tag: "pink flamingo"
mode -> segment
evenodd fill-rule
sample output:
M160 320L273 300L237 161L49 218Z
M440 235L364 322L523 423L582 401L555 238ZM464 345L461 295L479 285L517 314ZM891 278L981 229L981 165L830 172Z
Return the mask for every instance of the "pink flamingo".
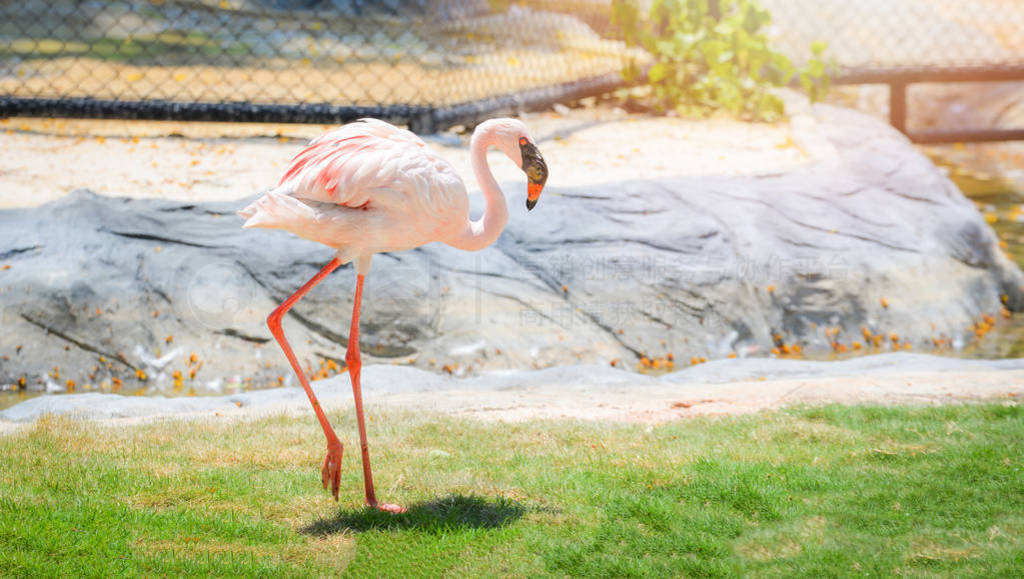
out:
M246 219L244 227L283 229L338 250L326 266L268 316L267 323L304 388L327 439L327 453L321 471L323 485L337 500L343 447L325 415L282 330L282 317L313 287L341 265L354 260L357 275L350 334L345 358L352 383L361 446L366 505L385 511L404 512L401 506L376 502L362 404L360 381L361 360L358 342L359 316L363 284L374 253L404 250L439 241L459 249L474 251L487 247L498 238L508 219L506 200L488 166L485 153L490 146L495 146L526 172L528 179L527 210L534 208L547 178L547 166L523 123L514 119L493 119L478 125L471 139L471 164L487 204L481 219L471 221L466 187L450 163L428 149L423 141L410 132L376 119L364 119L321 135L295 157L277 187L237 213Z

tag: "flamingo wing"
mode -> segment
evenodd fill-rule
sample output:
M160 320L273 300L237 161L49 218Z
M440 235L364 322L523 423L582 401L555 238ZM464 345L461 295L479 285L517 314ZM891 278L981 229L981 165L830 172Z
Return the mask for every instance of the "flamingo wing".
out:
M292 160L276 191L300 199L362 209L371 206L411 209L438 218L452 201L451 195L459 190L464 193L464 186L451 164L431 151L424 141L411 132L375 119L364 119L331 131L315 139Z

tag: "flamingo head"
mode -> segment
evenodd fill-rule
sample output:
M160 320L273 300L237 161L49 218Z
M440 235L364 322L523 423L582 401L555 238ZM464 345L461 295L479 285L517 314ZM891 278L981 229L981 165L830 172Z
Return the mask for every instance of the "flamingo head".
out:
M494 119L486 121L477 128L478 132L492 135L492 143L521 168L528 178L528 182L526 206L528 210L533 210L545 185L548 175L547 166L534 140L529 134L525 125L520 120L507 118L505 119Z
M540 196L548 176L548 170L546 164L537 147L525 134L518 139L518 144L520 148L521 167L528 178L528 192L526 206L528 210L532 210Z

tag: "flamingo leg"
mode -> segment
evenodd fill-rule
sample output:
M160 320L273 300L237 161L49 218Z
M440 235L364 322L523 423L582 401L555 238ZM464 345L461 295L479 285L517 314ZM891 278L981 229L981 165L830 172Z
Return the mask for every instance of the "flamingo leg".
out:
M342 444L331 426L293 352L283 333L281 322L288 311L317 284L342 264L336 256L319 272L268 316L267 322L271 332L284 352L304 389L313 407L314 411L327 439L327 454L322 467L322 483L325 490L330 484L330 491L337 501L340 478L340 466L343 450Z
M359 316L364 278L364 274L358 274L354 300L351 327L345 360L351 379L361 447L366 502L367 506L381 510L396 513L406 512L403 507L392 504L378 504L375 495L362 402L360 377L361 373L361 356L359 348Z

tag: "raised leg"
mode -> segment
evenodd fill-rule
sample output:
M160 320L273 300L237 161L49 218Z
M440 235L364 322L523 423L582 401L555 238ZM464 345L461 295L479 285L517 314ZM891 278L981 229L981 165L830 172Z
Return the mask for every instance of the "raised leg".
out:
M326 417L308 381L283 333L281 323L285 314L320 281L341 265L341 261L336 256L317 274L269 315L267 322L271 332L279 344L299 379L313 407L314 411L327 439L327 454L322 467L322 484L326 490L330 484L330 491L337 501L340 478L340 467L343 451L343 447Z
M378 504L375 494L371 468L362 402L360 379L361 367L361 357L358 343L359 337L359 316L364 278L364 274L358 274L354 300L352 320L345 360L349 371L352 384L360 440L364 479L366 503L369 507L396 513L406 512L404 508L393 504Z

